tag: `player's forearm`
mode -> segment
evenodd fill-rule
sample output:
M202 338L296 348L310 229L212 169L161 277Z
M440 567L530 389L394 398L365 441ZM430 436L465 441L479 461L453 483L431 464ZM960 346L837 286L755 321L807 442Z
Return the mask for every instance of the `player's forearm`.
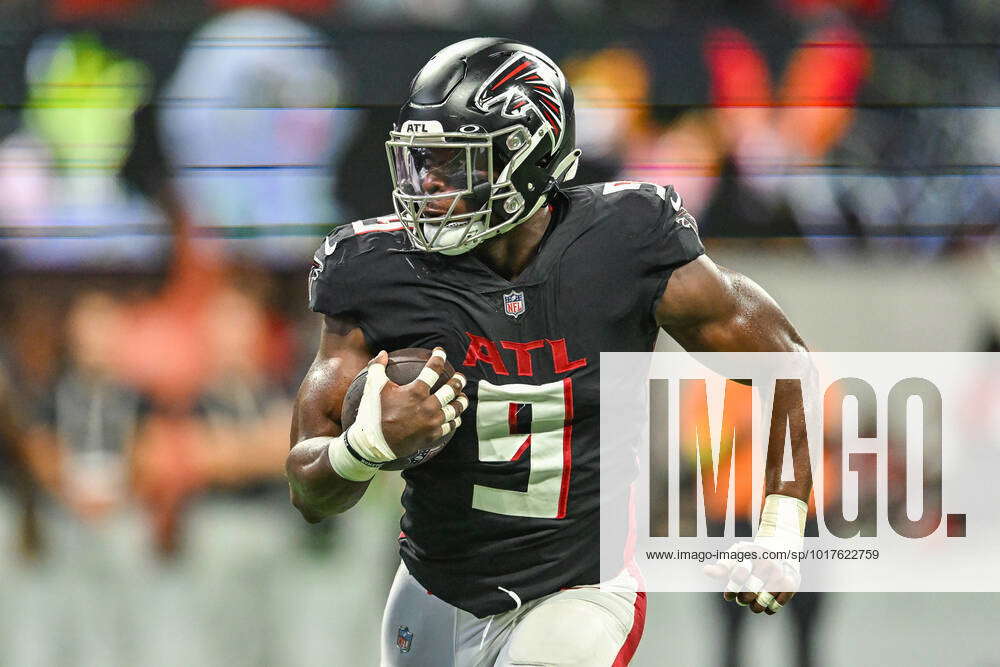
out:
M368 488L369 482L356 482L345 479L335 472L330 461L326 438L311 438L300 442L291 449L286 460L286 473L290 488L291 501L307 521L315 523L328 516L344 512L354 506L360 499Z
M294 404L290 436L291 448L285 460L285 469L290 488L291 501L307 521L315 523L328 516L346 511L360 500L368 486L368 482L356 482L346 479L334 470L329 455L329 440L341 434L340 409L348 386L370 357L366 349L360 349L362 341L346 342L344 337L331 333L331 327L341 326L331 318L326 318L319 353L303 381ZM351 327L346 336L360 337L359 330Z
M803 397L808 394L809 388L802 383L788 380L776 380L771 415L781 415L780 419L772 419L772 430L765 462L765 495L777 494L796 498L808 504L812 483ZM790 354L801 359L805 369L805 382L810 381L808 351L802 338L778 306L764 290L755 285L760 311L760 331L758 337L760 351ZM786 427L791 445L793 480L782 480L784 461Z
M721 267L713 273L710 265L702 280L707 279L708 288L694 298L701 306L695 310L680 308L683 318L665 318L673 325L670 331L689 351L782 353L802 356L803 364L808 364L808 351L802 338L774 300L764 289L745 276ZM772 415L787 415L787 419L777 419L771 427L779 430L772 439L774 446L768 448L765 472L765 494L786 495L807 502L812 486L802 396L804 387L797 384L779 381L776 385ZM786 421L790 433L794 481L782 481ZM677 286L680 291L690 287L682 282ZM704 303L699 300L710 296L710 302Z
M807 503L812 489L812 483L803 398L806 387L800 383L787 380L779 380L775 382L773 403L771 414L782 416L772 420L771 427L772 431L765 461L765 495L778 494L799 499ZM769 324L757 338L759 351L801 355L804 364L808 365L808 351L798 333L773 301L766 319ZM785 432L786 427L791 445L793 480L782 480L786 439Z
M771 427L771 435L765 461L765 495L777 494L796 498L808 504L812 486L811 469L803 401L803 388L799 383L787 380L778 380L775 384L774 402L771 415L781 416L772 420ZM784 464L786 423L791 448L793 480L782 480L782 471Z

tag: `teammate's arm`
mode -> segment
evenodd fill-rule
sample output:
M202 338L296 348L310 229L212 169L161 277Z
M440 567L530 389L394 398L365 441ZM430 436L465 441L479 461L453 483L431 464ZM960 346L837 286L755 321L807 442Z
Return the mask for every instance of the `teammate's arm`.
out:
M718 265L703 255L673 271L656 306L657 323L688 351L806 353L804 342L777 304L760 286L745 276ZM793 540L801 540L812 483L804 419L791 418L789 424L794 480L782 481L783 447L768 447L765 465L765 504L762 512L759 536L772 537L786 535ZM738 595L727 592L726 599L749 605L753 611L773 613L789 600L794 593L765 593L761 599L756 593L743 592ZM801 415L801 393L787 386L777 385L774 399L774 411L790 415Z
M386 378L384 369L389 356L383 351L373 358L358 324L348 319L325 316L318 353L302 383L294 406L290 438L292 447L285 463L292 503L308 522L317 522L330 515L346 511L360 499L381 463L411 454L460 425L460 414L468 405L468 399L461 393L466 380L459 373L452 376L446 385L432 395L429 390L444 369L445 359L443 350L437 348L419 377L406 385L397 385ZM364 393L356 422L344 434L341 423L341 407L348 388L355 377L367 365L369 369Z

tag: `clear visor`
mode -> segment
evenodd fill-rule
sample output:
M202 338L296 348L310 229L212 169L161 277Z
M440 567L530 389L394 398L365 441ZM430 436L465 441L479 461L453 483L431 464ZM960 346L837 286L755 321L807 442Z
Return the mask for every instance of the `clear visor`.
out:
M493 143L499 135L518 130L516 125L497 133L487 134L444 132L437 134L400 132L392 131L386 144L388 162L393 186L393 205L414 246L424 250L456 253L463 252L490 233L494 210L516 195L516 191L508 178L499 183L493 158Z
M487 147L481 146L444 147L439 146L401 145L391 145L394 170L394 187L405 196L437 196L473 193L477 187L490 184Z

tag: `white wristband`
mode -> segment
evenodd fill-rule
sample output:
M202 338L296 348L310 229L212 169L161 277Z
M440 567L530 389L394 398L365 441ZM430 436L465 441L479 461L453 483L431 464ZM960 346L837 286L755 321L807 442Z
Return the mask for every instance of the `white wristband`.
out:
M328 453L331 466L338 475L347 480L358 482L366 482L371 480L381 466L371 465L359 458L349 450L345 432L334 438L329 438Z
M761 514L760 523L756 541L766 540L779 543L783 547L798 550L802 549L805 526L808 510L807 504L798 498L777 494L771 494L766 497Z

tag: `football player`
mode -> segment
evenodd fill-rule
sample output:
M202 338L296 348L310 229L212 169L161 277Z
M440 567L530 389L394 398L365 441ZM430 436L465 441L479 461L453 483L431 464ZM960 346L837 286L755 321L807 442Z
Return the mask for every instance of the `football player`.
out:
M382 463L407 456L457 428L451 443L431 461L406 470L399 566L383 618L382 665L627 665L642 634L646 599L624 563L621 576L599 591L599 369L601 351L652 351L660 328L690 351L804 351L802 340L774 301L750 279L714 264L704 253L695 221L672 186L625 182L568 187L581 153L574 145L573 94L558 66L536 49L504 39L478 38L455 43L436 54L417 74L386 145L395 214L338 227L317 251L309 282L310 308L326 316L319 350L297 396L287 468L293 503L309 522L348 510L360 499ZM810 483L806 458L795 455L796 482L782 482L780 461L768 459L761 532L801 538ZM386 380L386 351L410 347L436 348L420 377L403 387ZM792 595L785 589L751 584L745 575L725 596L758 612L774 613ZM366 365L369 370L357 420L342 433L339 414L348 384ZM458 370L444 388L430 394L447 358Z

